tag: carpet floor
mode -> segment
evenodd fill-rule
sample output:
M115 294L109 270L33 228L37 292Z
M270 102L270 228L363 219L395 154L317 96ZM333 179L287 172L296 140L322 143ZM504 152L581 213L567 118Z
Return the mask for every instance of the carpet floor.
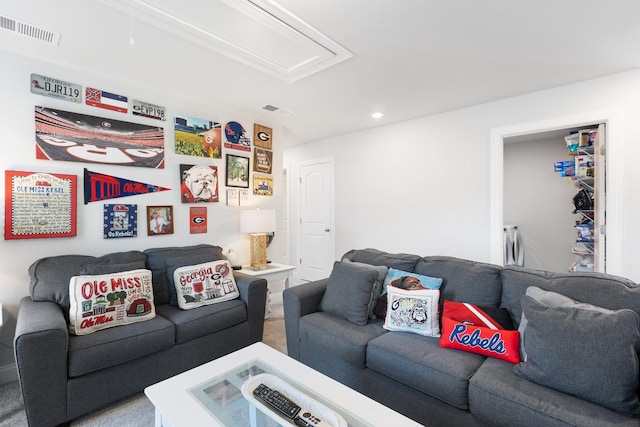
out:
M154 407L145 395L141 392L86 415L71 422L71 427L109 427L113 426L144 427L154 425ZM28 427L21 394L17 381L0 386L0 427ZM286 353L286 344L284 328L284 321L282 304L274 304L271 308L272 312L271 316L265 320L263 342L281 352Z

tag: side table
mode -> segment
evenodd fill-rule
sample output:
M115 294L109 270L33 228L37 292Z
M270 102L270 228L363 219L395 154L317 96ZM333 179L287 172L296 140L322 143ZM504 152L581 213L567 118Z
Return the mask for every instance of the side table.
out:
M241 270L238 272L256 277L260 277L266 279L269 284L269 281L284 280L284 290L289 287L292 280L293 270L295 270L295 266L275 263L269 263L266 268L259 270L252 270L249 265L243 265ZM268 294L265 312L265 318L267 318L271 315L269 291Z

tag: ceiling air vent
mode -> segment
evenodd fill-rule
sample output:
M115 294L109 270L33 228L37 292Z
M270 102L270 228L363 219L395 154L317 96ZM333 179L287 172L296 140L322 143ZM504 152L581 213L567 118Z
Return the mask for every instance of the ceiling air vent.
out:
M0 15L0 28L28 38L36 39L56 46L59 44L60 37L60 33L57 33L41 28L35 26L22 21L5 16Z
M283 117L293 114L293 111L267 104L261 108L267 111L272 112L279 115Z

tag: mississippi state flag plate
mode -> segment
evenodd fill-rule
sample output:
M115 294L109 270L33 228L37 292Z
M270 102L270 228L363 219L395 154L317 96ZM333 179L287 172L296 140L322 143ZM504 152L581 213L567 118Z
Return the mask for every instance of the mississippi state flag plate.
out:
M517 330L506 330L484 310L473 304L454 302L446 300L444 304L442 319L442 331L439 343L441 347L452 348L501 359L515 364L520 362L519 347L519 334Z

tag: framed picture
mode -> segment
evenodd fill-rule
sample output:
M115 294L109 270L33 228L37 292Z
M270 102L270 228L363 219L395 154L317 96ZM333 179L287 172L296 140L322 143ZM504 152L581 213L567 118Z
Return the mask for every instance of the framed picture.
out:
M6 170L5 175L5 239L51 238L56 237L71 237L76 236L76 195L77 177L73 175L52 174L44 173L16 171Z
M138 228L137 223L137 205L133 204L104 204L103 213L103 235L104 239L119 238L136 237Z
M228 154L226 156L227 165L226 170L226 186L231 187L249 188L249 168L250 158Z
M272 149L272 129L268 127L258 124L254 124L254 146L259 147L270 150Z
M147 206L147 232L149 236L164 234L173 234L174 230L173 206Z
M175 154L214 158L221 159L222 145L222 133L221 124L214 121L184 116L176 116L174 121L175 133Z
M254 175L253 180L253 194L260 196L273 196L273 181L272 177L266 176Z
M188 165L180 164L181 193L181 203L214 202L219 202L218 187L218 171L217 166L197 165Z

